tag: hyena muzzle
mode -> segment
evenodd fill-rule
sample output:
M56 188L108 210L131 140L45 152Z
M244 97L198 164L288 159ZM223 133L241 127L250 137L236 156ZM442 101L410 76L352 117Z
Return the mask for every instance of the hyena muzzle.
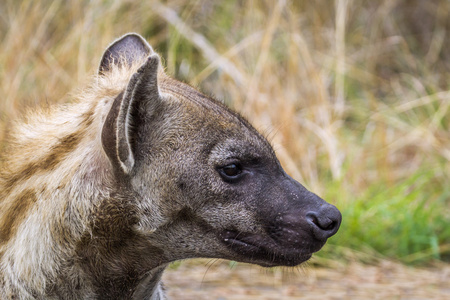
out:
M4 160L0 182L0 299L164 299L160 278L166 266L175 260L198 257L220 258L256 264L266 267L298 265L307 260L325 244L326 240L337 232L341 222L340 212L287 175L280 165L270 144L246 120L220 103L200 93L190 86L168 77L162 69L159 57L139 34L128 34L111 44L102 57L98 73L89 87L83 90L73 103L29 116L26 122L17 125L10 142L10 149L2 155Z

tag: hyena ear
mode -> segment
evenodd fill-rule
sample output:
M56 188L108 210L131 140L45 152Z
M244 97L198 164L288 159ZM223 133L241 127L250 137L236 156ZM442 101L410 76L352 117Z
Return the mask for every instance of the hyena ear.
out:
M135 33L128 33L115 41L107 48L102 57L99 68L99 74L102 75L110 71L113 65L119 66L123 66L124 64L129 67L136 61L139 61L148 56L154 53L152 47L148 44L146 40L139 35Z
M161 97L158 85L158 71L160 67L160 58L157 54L153 54L148 57L146 61L131 78L125 91L120 94L114 101L103 126L102 133L102 144L105 151L112 163L126 174L130 173L135 163L135 143L137 135L137 128L139 117L146 108L157 105L161 101Z

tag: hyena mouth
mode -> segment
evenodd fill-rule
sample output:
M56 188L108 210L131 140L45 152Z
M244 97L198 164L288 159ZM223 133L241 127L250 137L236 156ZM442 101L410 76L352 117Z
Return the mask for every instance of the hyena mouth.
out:
M312 254L320 249L322 245L318 246L302 245L302 247L296 246L282 246L277 243L271 237L253 234L248 234L230 230L226 230L221 234L221 238L225 245L240 257L235 260L257 264L264 267L285 266L296 266L306 261L311 258Z

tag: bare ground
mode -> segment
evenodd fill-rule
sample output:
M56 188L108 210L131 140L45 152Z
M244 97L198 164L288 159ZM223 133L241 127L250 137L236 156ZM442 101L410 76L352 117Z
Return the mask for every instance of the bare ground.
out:
M295 269L287 269L277 268L268 270L255 266L240 263L233 267L227 261L197 260L183 262L179 267L167 270L163 277L170 299L197 300L205 299L222 300L283 299L406 299L450 299L450 265L443 264L432 268L414 268L391 262L384 261L376 266L369 266L358 263L338 264L333 268L310 267Z

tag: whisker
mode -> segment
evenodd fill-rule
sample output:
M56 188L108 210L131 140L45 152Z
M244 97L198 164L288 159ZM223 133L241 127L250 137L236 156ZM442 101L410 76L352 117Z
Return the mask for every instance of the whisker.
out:
M207 262L205 266L207 267L202 278L201 285L203 285L204 281L205 278L207 273L213 265L219 261L219 259L215 258L216 259L212 259Z

